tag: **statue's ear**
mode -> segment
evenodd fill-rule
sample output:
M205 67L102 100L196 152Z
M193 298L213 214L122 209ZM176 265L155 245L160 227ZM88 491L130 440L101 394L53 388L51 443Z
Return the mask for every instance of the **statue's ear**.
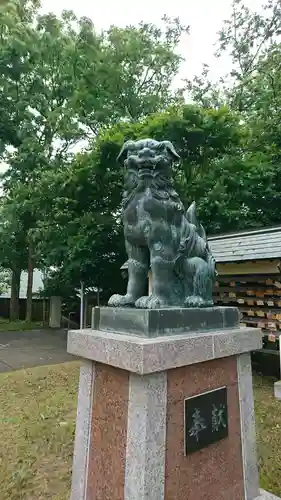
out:
M123 162L130 147L132 147L134 143L133 141L129 140L130 141L126 141L123 145L118 156L117 157L117 161L121 163Z
M175 159L173 160L179 160L180 158L180 157L177 153L173 145L170 141L162 141L161 144L165 145L166 149L170 152L171 156Z

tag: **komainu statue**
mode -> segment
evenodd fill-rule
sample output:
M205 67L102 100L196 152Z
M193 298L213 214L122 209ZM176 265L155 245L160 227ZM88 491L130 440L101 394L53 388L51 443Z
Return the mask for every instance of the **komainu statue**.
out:
M108 302L110 306L146 308L188 307L207 307L213 305L212 292L216 274L215 262L208 245L206 234L203 227L197 220L195 202L186 211L172 184L172 164L180 158L171 142L146 139L147 140L128 141L124 144L118 157L119 161L124 162L125 172L123 200L122 199L125 242L128 258L128 282L126 295L113 295ZM149 265L152 272L152 295L144 296L147 285L147 280Z

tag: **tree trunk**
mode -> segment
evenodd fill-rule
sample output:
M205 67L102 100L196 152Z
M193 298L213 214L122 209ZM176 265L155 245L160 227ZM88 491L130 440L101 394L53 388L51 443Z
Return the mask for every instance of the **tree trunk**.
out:
M31 247L29 247L28 254L28 271L27 284L26 305L26 322L31 322L32 320L32 299L33 279L33 273L34 269L33 265L32 252Z
M19 300L20 286L21 270L19 269L13 269L12 272L11 285L11 289L10 310L10 321L15 321L19 319Z
M46 316L47 316L46 312L47 314L47 308L46 299L44 296L42 306L42 322L43 326L46 326L48 322L47 321Z

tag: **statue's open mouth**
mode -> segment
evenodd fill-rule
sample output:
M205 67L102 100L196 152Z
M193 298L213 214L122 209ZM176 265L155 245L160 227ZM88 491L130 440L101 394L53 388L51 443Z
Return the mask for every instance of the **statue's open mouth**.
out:
M138 176L139 178L150 177L155 177L156 172L152 169L154 168L140 168L138 172Z

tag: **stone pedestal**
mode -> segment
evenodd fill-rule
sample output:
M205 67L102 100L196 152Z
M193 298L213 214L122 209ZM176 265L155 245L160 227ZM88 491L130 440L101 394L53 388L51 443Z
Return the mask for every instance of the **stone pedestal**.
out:
M268 500L277 498L259 490L257 465L250 351L261 348L262 338L260 330L238 327L239 315L235 308L213 308L206 310L184 310L176 309L153 311L126 310L101 308L95 310L93 317L93 329L70 331L68 337L68 352L85 358L81 368L79 389L71 500ZM192 453L185 449L185 441L187 432L185 407L194 406L194 396L211 392L226 387L228 435Z

